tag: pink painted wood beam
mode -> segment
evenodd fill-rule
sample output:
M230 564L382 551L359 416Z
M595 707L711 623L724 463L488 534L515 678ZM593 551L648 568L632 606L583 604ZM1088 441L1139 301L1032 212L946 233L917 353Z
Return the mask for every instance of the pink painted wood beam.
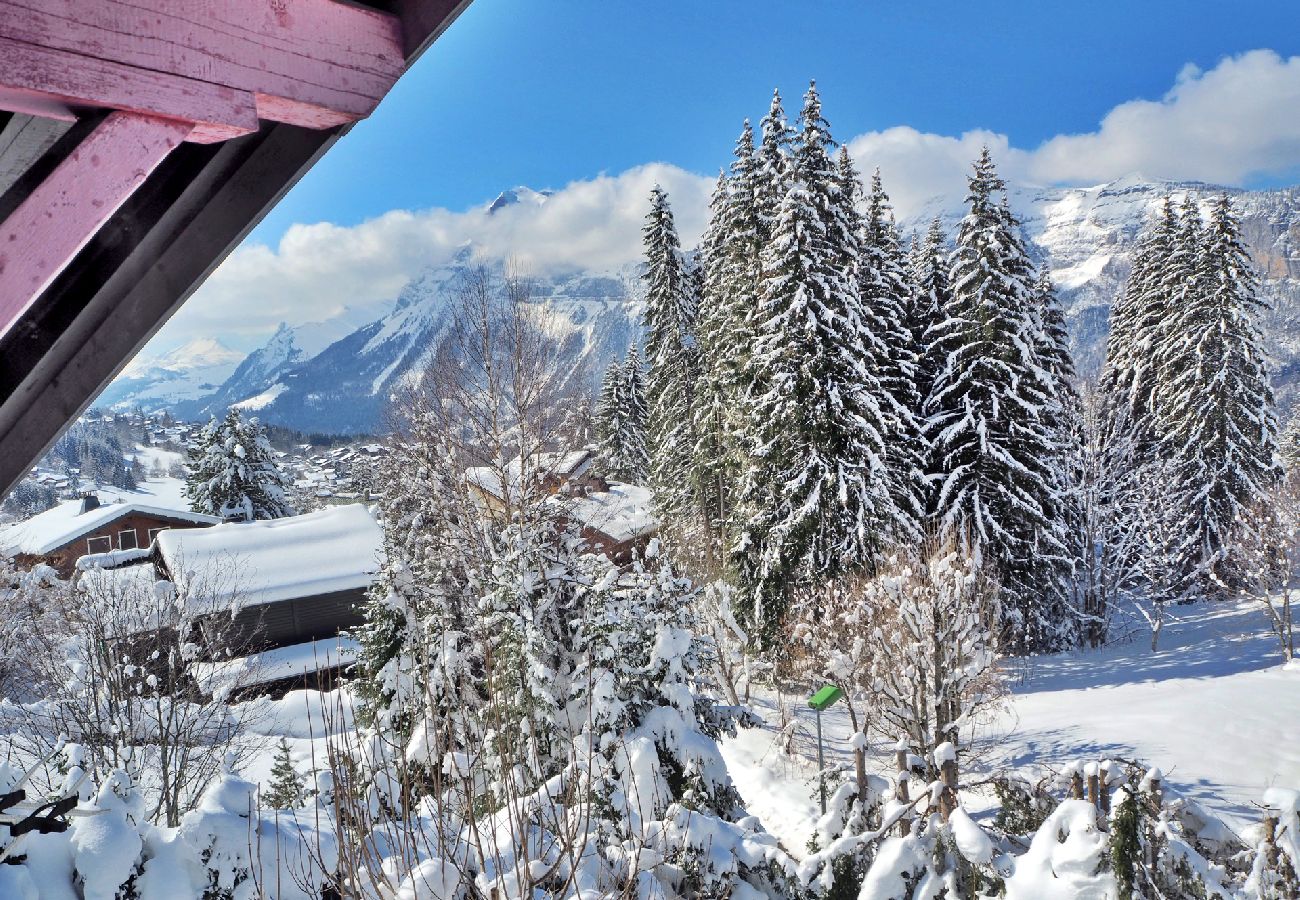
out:
M183 122L116 111L104 119L52 173L0 225L0 335L4 334L105 222L140 185L169 152L184 140L191 126Z
M323 129L368 116L405 69L400 24L395 16L330 0L0 0L0 38L131 67L137 70L202 82L253 94L260 118ZM13 65L0 53L0 86L8 81ZM91 102L98 84L87 84L76 96ZM117 107L105 97L99 106Z
M189 139L196 142L220 141L257 131L258 121L255 96L249 92L142 69L66 51L31 45L0 37L0 107L31 114L50 115L38 111L39 104L102 107L191 122L194 127Z

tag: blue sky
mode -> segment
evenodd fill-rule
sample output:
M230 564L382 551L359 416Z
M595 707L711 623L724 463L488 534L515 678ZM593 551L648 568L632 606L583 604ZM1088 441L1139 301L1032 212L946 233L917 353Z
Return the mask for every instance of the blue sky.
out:
M371 320L387 308L410 278L471 244L486 256L513 257L535 274L568 269L617 269L637 260L647 192L657 182L669 190L685 244L696 241L704 224L708 193L746 117L760 119L776 86L793 117L810 77L817 79L827 117L864 172L879 168L901 221L936 197L960 201L970 163L987 144L1008 181L1024 185L1097 185L1133 174L1253 187L1300 183L1300 8L1288 2L1097 0L1086 2L737 0L475 0L384 101L314 167L145 349L153 357L198 337L214 337L243 352L261 345L280 323ZM500 191L520 184L558 191L546 204L523 204L489 218L483 209Z
M669 0L657 3L603 0L475 0L372 115L330 152L257 230L253 239L273 244L294 221L354 224L394 208L464 209L516 184L558 188L569 182L654 161L666 162L707 174L723 163L743 117L759 117L774 86L794 105L810 77L817 78L832 125L841 137L901 124L945 135L981 128L1006 134L1017 147L1033 147L1056 134L1089 131L1118 103L1135 98L1159 98L1187 63L1210 69L1223 57L1266 46L1284 57L1300 53L1300 11L1294 2L1160 2L1105 0L1086 2L844 2L840 0Z

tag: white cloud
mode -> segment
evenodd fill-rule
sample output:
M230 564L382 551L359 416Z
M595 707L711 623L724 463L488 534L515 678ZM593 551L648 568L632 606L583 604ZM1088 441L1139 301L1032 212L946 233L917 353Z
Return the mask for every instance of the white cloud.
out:
M293 226L275 249L255 245L239 249L224 263L154 343L166 349L196 336L217 334L245 342L270 332L282 319L294 323L324 319L347 307L376 309L395 297L406 280L425 266L445 261L468 242L492 257L514 256L525 270L540 274L570 268L607 268L634 261L640 252L640 230L650 188L657 181L670 193L684 245L690 246L701 234L712 179L659 162L566 185L544 204L520 203L488 216L483 208L462 212L442 210L394 211L354 227L321 224ZM878 166L900 217L906 217L935 195L960 196L971 162L986 143L993 151L1001 172L1009 181L1048 184L1102 183L1138 171L1148 176L1238 184L1254 176L1287 173L1300 164L1300 57L1285 59L1266 49L1223 60L1207 72L1189 66L1179 73L1171 90L1159 100L1133 100L1115 107L1092 133L1056 136L1034 149L1014 148L1004 134L975 130L956 137L922 132L904 125L853 137L847 144L864 173Z
M1028 174L1042 182L1103 182L1134 172L1160 177L1237 184L1254 175L1284 172L1300 164L1300 56L1283 59L1271 50L1258 50L1222 61L1207 72L1189 65L1180 72L1172 89L1160 101L1134 100L1115 107L1103 120L1098 131L1086 134L1056 136L1033 151Z
M491 258L514 257L523 272L542 274L581 268L596 269L619 266L635 259L640 249L640 233L652 186L658 182L671 197L684 245L696 244L704 226L711 180L663 163L640 166L615 176L604 175L567 185L542 204L518 203L489 214L485 206L463 212L434 209L422 211L396 210L350 228L327 223L291 226L275 249L258 244L237 248L168 325L147 352L156 353L200 336L218 335L237 345L270 333L282 320L293 324L330 318L346 308L378 310L396 297L405 283L423 268L449 261L467 243Z

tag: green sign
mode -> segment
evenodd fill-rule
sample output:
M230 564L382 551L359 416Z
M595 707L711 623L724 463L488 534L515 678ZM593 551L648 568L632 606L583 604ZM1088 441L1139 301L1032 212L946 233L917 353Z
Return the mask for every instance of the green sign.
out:
M807 700L810 707L819 712L823 711L831 706L843 696L842 691L837 687L833 685L825 685Z

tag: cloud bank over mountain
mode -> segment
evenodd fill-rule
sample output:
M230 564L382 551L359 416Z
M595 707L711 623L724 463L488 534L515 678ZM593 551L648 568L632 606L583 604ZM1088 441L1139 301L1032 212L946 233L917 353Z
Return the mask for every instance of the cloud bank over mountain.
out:
M349 308L381 312L419 270L448 261L467 244L489 258L513 257L521 271L549 275L580 269L608 269L634 261L640 252L640 230L650 187L658 182L671 196L684 246L696 243L704 226L708 197L715 177L659 162L575 182L554 191L541 203L536 196L494 209L395 211L350 228L327 223L294 225L275 248L259 245L242 246L216 272L158 337L151 352L161 352L199 336L219 336L231 343L252 346L280 324L325 320ZM987 143L1006 178L1013 183L1043 185L1092 185L1137 172L1153 177L1242 185L1259 178L1285 178L1300 172L1300 57L1282 58L1270 50L1258 50L1223 60L1209 71L1186 66L1159 100L1134 99L1114 107L1092 133L1055 136L1034 149L1013 147L1007 136L981 129L956 136L926 133L904 125L850 138L847 145L864 173L879 167L899 215L908 217L933 197L962 192L970 163ZM787 112L796 114L800 98L786 97ZM727 148L719 148L719 165L729 163ZM834 97L828 97L828 115L834 124Z

